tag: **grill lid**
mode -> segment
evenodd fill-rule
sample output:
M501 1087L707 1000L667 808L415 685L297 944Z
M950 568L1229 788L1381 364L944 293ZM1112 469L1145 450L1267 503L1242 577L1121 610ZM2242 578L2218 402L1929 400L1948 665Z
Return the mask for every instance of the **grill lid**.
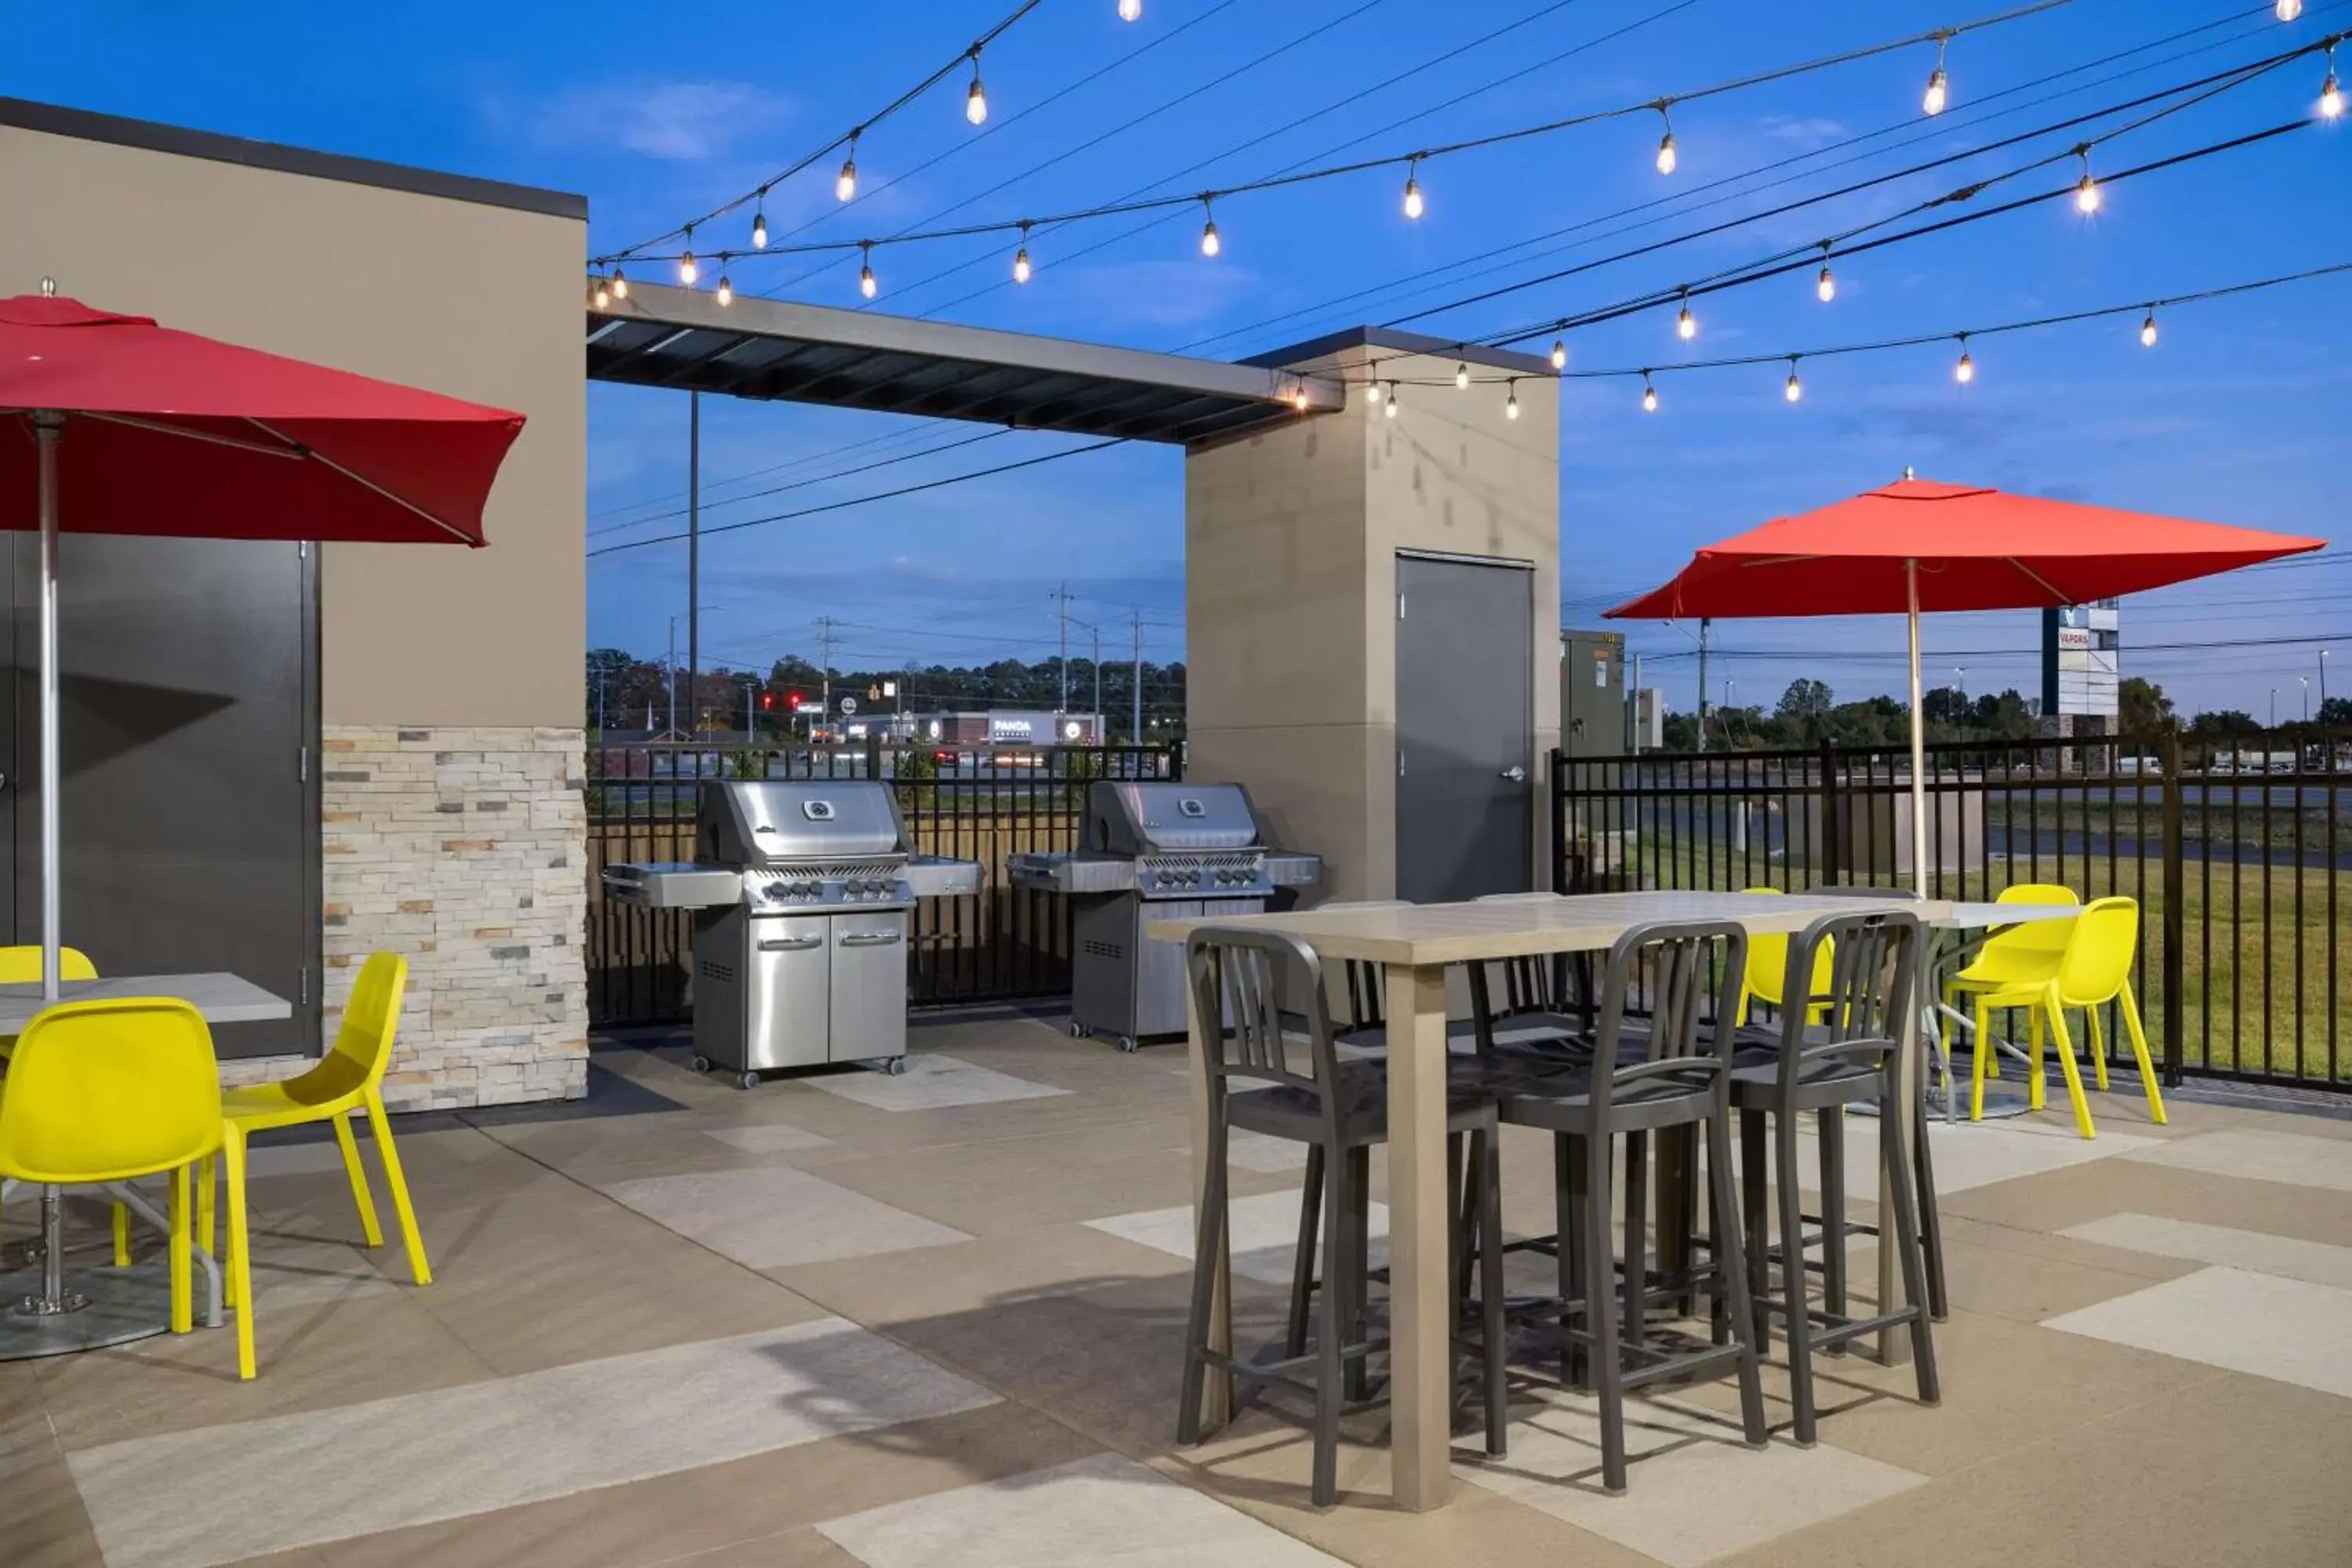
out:
M1261 845L1260 832L1245 791L1239 784L1210 783L1098 781L1090 787L1087 847L1130 857L1156 852L1250 848Z
M700 800L698 858L707 862L751 868L783 861L898 855L904 850L902 828L887 785L873 781L824 780L820 781L716 781L704 784Z

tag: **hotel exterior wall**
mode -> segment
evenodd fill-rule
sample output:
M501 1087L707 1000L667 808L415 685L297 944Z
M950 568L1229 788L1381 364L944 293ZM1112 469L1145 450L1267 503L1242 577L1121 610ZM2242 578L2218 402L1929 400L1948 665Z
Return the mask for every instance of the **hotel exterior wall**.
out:
M406 1103L475 1104L583 1092L585 1013L580 944L584 903L579 659L584 642L584 384L581 342L584 212L575 199L509 188L520 205L446 194L476 183L13 102L0 118L0 294L30 291L49 276L67 295L230 341L518 411L528 420L495 485L485 521L491 547L324 545L320 564L320 665L326 1026L331 1031L359 954L378 945L408 952L412 977L393 1097ZM264 1059L234 1069L242 1078L280 1075L289 1064Z

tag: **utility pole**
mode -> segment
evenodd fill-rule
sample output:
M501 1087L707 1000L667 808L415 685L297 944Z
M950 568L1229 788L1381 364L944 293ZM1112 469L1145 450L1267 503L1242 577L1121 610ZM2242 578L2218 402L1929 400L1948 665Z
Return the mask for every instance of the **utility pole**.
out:
M677 731L677 626L679 616L672 616L668 621L668 648L665 660L666 685L667 689L667 731L674 735Z
M689 394L688 559L688 695L690 721L696 732L699 733L698 689L698 637L699 617L698 586L699 393L695 391Z
M2320 710L2324 719L2327 707L2327 693L2326 685L2327 661L2330 650L2326 648L2320 648L2318 655Z
M1101 732L1102 723L1100 627L1097 626L1089 628L1092 637L1093 694L1091 724L1094 732L1090 738L1093 744L1099 745L1103 743Z
M2275 707L2276 698L2276 687L2269 689L2269 700L2268 728L2276 729Z
M1057 658L1060 683L1058 710L1066 715L1068 708L1067 639L1069 595L1064 579L1054 596L1056 602L1059 628L1059 648Z
M1724 680L1725 697L1722 708L1723 734L1725 748L1728 751L1732 746L1731 722L1735 709L1736 678L1726 677Z
M832 653L835 620L828 616L820 616L817 621L821 641L821 704L825 723L830 731L832 710L830 692Z
M1143 720L1143 644L1139 609L1133 612L1133 660L1131 680L1131 723L1130 744L1140 745L1142 742ZM2323 662L2323 709L2325 704Z
M1706 749L1706 725L1707 661L1711 617L1702 617L1698 635L1697 707L1695 750L1703 752Z
M747 676L745 679L746 721L745 726L747 741L757 741L757 731L756 680Z
M1641 698L1643 673L1643 656L1637 652L1633 657L1633 683L1629 695L1630 707L1629 730L1629 753L1638 755L1642 748Z

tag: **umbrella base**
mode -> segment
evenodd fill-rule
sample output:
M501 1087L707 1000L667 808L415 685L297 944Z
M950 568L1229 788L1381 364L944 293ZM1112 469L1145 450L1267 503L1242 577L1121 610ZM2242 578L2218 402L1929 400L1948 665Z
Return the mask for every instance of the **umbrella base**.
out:
M130 1342L167 1332L170 1322L170 1286L167 1262L160 1260L123 1269L104 1268L71 1275L67 1297L83 1301L79 1308L27 1311L18 1303L38 1300L41 1282L38 1269L0 1276L0 1300L12 1303L0 1312L0 1362L41 1358Z

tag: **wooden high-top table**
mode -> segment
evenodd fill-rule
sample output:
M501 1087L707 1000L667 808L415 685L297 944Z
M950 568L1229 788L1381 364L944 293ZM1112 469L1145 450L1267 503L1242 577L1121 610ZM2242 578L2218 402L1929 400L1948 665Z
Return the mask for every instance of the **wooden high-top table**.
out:
M1181 942L1196 926L1217 925L1281 931L1308 943L1326 963L1355 959L1385 965L1388 1062L1391 1447L1394 1501L1410 1511L1438 1508L1449 1498L1451 1374L1446 1156L1446 969L1451 965L1529 955L1608 949L1627 929L1655 921L1729 921L1753 934L1792 934L1822 915L1908 910L1930 924L1948 912L1943 902L1824 896L1654 891L1587 895L1550 900L1508 900L1152 921L1150 938ZM1196 1206L1204 1189L1209 1101L1200 1021L1187 986ZM1211 1342L1230 1351L1230 1258L1220 1257L1212 1317ZM1903 1104L1916 1093L1917 1019L1907 1020L1896 1092ZM1234 1389L1230 1376L1212 1372L1203 1411L1213 1423L1226 1418ZM1880 1248L1879 1300L1892 1305L1904 1300L1894 1248ZM1896 1170L1910 1170L1911 1117L1885 1118ZM1881 1335L1881 1357L1893 1355L1892 1335Z

